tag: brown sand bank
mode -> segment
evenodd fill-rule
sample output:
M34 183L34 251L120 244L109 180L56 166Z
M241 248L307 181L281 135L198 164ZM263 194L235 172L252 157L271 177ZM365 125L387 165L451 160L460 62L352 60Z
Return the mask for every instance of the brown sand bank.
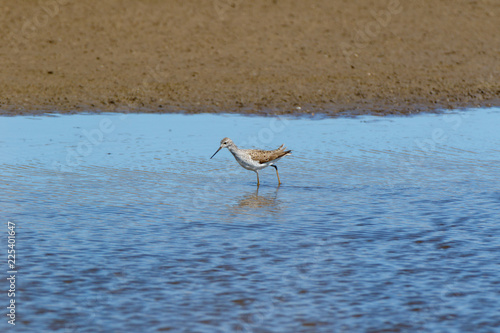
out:
M351 110L357 113L405 113L443 108L500 105L500 0L452 0L432 1L374 0L346 1L238 0L188 1L132 0L84 1L68 0L12 1L0 0L0 109L2 113L17 114L39 110L76 111L144 111L148 112L189 111L267 113L326 112L331 114Z

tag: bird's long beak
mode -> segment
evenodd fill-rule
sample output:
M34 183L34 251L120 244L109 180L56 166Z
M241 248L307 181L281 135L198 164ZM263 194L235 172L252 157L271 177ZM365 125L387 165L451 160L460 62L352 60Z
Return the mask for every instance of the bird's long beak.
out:
M223 147L219 147L219 148L210 158L210 159L214 157L222 148Z

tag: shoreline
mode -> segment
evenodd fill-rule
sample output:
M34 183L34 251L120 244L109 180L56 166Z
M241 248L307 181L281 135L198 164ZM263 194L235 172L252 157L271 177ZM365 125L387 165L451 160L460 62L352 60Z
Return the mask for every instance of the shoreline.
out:
M186 115L205 114L235 115L250 116L283 116L300 117L304 116L321 117L346 117L369 116L412 116L422 114L440 114L449 111L464 111L470 109L479 109L500 108L500 101L496 104L487 103L481 104L467 105L455 107L445 107L421 108L402 111L382 109L378 110L364 109L339 109L333 110L326 108L314 108L306 107L302 108L294 107L290 109L261 109L241 110L237 109L231 110L218 109L214 108L208 109L201 109L164 108L160 110L155 110L144 108L138 108L118 107L106 109L93 108L81 106L80 109L74 110L70 109L62 110L55 108L48 108L44 107L27 109L21 109L17 108L10 110L0 109L0 117L19 116L69 115L82 114L104 114L108 113L127 114L182 114Z

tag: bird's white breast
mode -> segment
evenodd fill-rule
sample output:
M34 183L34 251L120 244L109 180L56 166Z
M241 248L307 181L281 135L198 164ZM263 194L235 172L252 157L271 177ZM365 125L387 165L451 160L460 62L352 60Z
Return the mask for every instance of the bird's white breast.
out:
M241 151L236 151L238 152L232 152L235 158L240 165L244 168L249 170L253 170L253 171L262 169L269 165L265 164L261 164L257 161L252 160L249 155Z

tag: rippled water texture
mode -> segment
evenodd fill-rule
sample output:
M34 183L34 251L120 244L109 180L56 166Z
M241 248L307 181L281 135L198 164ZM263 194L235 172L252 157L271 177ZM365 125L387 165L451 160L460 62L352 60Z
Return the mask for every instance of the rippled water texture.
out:
M488 109L407 117L314 119L274 118L210 115L77 115L0 118L1 226L0 244L6 265L7 219L17 224L18 304L17 332L145 332L164 331L189 332L491 332L500 330L500 236L500 109ZM283 142L294 153L278 162L282 184L279 188L273 168L261 170L261 186L257 190L255 173L242 169L226 149L209 159L225 135L242 147L276 148ZM8 300L4 293L0 329L8 326L5 314Z

